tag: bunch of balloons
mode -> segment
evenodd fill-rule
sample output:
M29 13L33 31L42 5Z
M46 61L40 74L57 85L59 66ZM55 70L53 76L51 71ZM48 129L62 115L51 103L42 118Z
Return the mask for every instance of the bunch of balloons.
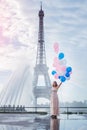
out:
M66 62L67 64L64 53L63 52L59 52L59 47L58 43L55 43L54 46L54 50L57 55L58 56L54 58L53 67L56 68L52 71L52 75L53 75L55 79L58 79L62 82L66 82L64 81L69 80L72 73L72 67L68 66L66 66Z

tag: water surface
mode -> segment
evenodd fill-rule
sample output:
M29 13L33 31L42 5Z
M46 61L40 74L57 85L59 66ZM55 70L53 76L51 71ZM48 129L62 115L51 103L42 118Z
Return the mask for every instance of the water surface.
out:
M35 115L31 114L0 114L0 130L87 130L87 117L85 115L81 116L83 115L76 116L78 115L72 115L69 117L68 117L69 119L67 120L67 116L63 115L61 115L60 119L51 119L49 115L37 115L33 114Z

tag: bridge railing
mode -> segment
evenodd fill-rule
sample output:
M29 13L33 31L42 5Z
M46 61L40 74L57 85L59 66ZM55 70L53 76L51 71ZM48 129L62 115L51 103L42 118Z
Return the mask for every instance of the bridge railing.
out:
M24 112L28 113L29 112L45 112L49 113L50 111L50 107L32 107L18 106L17 107L13 106L1 106L0 108L0 112L22 112L20 113ZM59 110L61 114L87 114L87 107L59 107Z
M63 116L63 118L68 119L69 119L71 118L71 120L73 115L73 119L74 117L76 120L78 115L85 116L87 117L87 107L59 107L60 116L60 118L62 114ZM48 107L25 107L26 111L31 113L34 112L32 113L46 114L50 114L50 109L52 108ZM81 118L82 120L82 117ZM87 119L87 118L86 117L86 119Z
M20 106L18 105L17 107L13 106L1 106L0 109L0 113L7 114L5 113L10 114L39 114L43 115L46 114L50 114L50 107L28 107ZM65 119L70 119L75 118L76 120L79 116L79 119L81 116L81 120L84 116L86 120L87 118L87 107L59 107L60 115L60 117L63 117Z

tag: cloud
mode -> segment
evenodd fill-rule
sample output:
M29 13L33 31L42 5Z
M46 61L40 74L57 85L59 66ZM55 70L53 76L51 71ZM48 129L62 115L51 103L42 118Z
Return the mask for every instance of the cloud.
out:
M5 81L6 84L7 79L6 78L10 76L12 72L10 71L12 70L3 70L5 71L0 71L0 82L2 85Z
M0 42L4 42L2 43L6 45L10 44L14 44L12 43L12 39L13 41L15 36L18 40L20 44L21 42L20 46L24 44L27 44L24 46L28 46L29 43L32 39L32 33L34 32L31 32L33 27L32 28L32 24L28 21L26 21L26 17L22 14L19 3L15 0L13 1L7 0L2 2L1 0L0 5L1 5L0 8L1 11L0 16L1 17L0 20L1 23L0 28L1 32L0 30ZM16 44L17 46L17 43Z
M19 3L15 0L14 1L8 0L3 0L5 1L0 1L0 23L1 21L0 30L0 62L2 62L1 66L0 64L0 69L5 69L5 68L9 69L10 68L11 70L16 67L18 62L20 62L20 58L23 57L28 57L28 61L29 59L31 63L31 57L25 56L28 55L34 55L32 51L36 52L36 47L35 42L33 36L33 32L36 33L33 31L33 27L31 23L27 21L26 20L25 16L21 13L21 11ZM13 65L16 64L15 66Z

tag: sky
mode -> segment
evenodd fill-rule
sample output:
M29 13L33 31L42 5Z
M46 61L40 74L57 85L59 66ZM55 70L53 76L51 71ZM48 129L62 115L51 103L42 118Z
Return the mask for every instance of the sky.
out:
M56 1L50 0L42 0L44 13L45 13L44 22L45 43L46 51L46 55L47 65L49 68L49 75L52 83L53 79L54 80L51 74L52 69L53 59L56 56L53 50L53 46L56 41L59 45L60 51L64 52L66 60L67 60L67 65L68 65L72 66L73 70L72 75L70 80L63 84L59 91L59 97L61 101L67 101L71 102L75 100L78 101L83 101L87 99L87 64L87 57L86 59L87 53L87 7L86 9L87 1L85 0L54 0ZM14 75L15 71L17 72L19 68L23 69L22 65L23 66L29 65L30 70L29 71L29 76L33 78L33 67L35 66L38 37L38 12L40 8L40 1L38 0L4 0L0 0L0 90L2 90L8 83L10 78ZM31 84L31 80L29 84Z

